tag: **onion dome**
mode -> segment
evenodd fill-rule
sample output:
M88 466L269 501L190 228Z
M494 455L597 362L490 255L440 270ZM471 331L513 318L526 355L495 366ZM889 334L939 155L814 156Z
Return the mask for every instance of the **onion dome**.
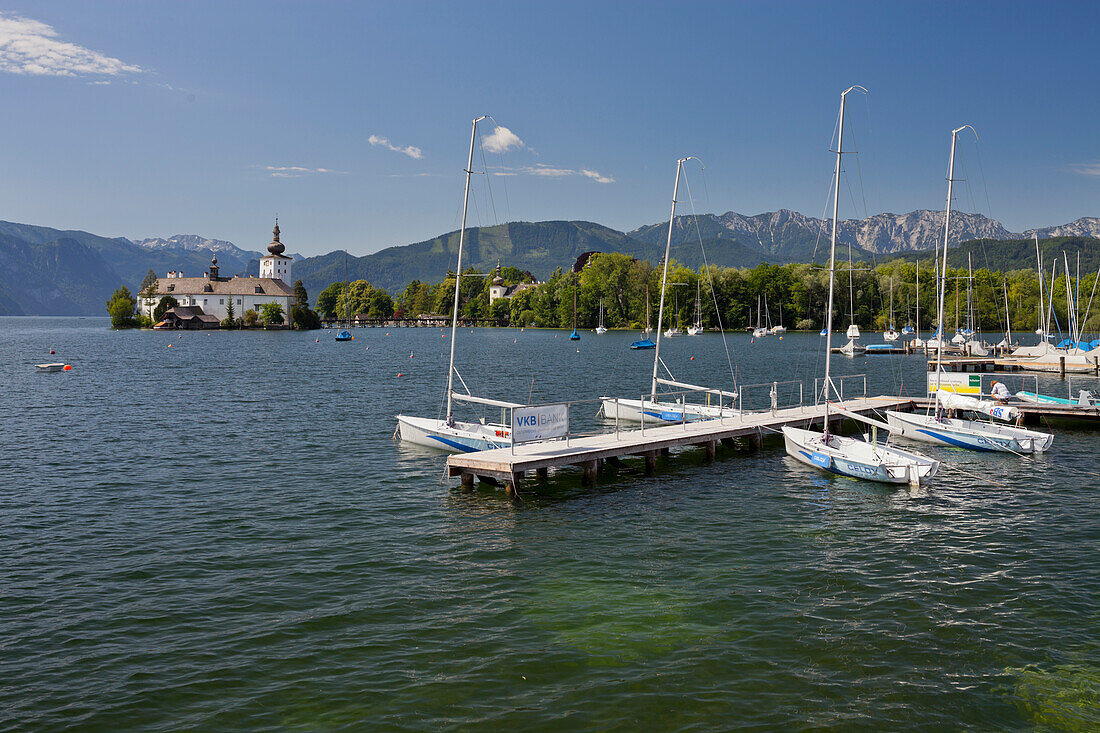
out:
M285 250L285 246L280 241L280 231L277 219L273 231L273 241L269 244L267 248L270 254L275 255L281 255Z

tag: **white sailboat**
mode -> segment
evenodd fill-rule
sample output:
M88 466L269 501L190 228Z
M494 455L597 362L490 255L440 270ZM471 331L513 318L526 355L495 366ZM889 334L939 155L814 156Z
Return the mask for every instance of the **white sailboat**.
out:
M915 317L915 324L914 337L910 343L912 347L918 348L922 348L926 346L926 342L920 338L920 299L919 280L920 268L919 257L916 258L916 294Z
M832 317L835 280L836 242L838 224L839 189L843 148L844 111L846 95L854 89L863 87L851 87L841 95L840 117L834 187L834 201L829 272L829 303L826 327L825 376L823 387L825 402L824 432L784 426L782 430L787 454L801 462L835 474L887 483L904 483L915 484L934 475L939 465L938 461L918 454L899 450L873 439L869 441L829 434L829 416L832 411L866 420L867 419L831 405L830 400L837 391L831 379L831 357ZM877 421L870 421L876 428L886 425Z
M607 329L604 325L604 309L603 300L602 297L600 301L599 316L599 322L597 327L594 332L599 335L607 333Z
M735 412L734 405L738 396L737 392L711 388L658 377L659 367L665 364L660 358L661 328L663 320L672 232L676 209L679 183L684 162L697 158L689 156L678 160L664 261L659 304L656 342L654 346L654 359L650 395L641 399L631 399L602 397L602 411L605 418L639 422L677 423L697 419L707 419L732 416ZM695 391L706 396L709 404L689 404L681 396L675 399L659 396L657 390L660 385L683 391Z
M769 328L769 335L784 335L787 330L782 324L782 304L780 301L779 308L779 324ZM770 317L769 319L769 325L770 323Z
M767 327L761 325L762 313L761 298L758 294L757 324L752 333L753 338L761 338L768 335L768 331Z
M890 284L890 303L888 327L884 333L884 341L889 342L893 342L898 340L899 334L894 325L893 275L891 275Z
M665 337L670 338L682 335L682 332L678 325L671 325L664 333ZM678 306L675 293L674 294L674 313L678 315ZM662 293L662 302L660 311L663 312L663 290ZM660 317L659 319L658 329L660 326Z
M695 319L692 325L687 330L687 334L692 336L701 334L704 330L702 323L701 296L701 281L697 283L697 293Z
M973 450L1009 452L1023 454L1045 451L1054 440L1051 434L979 420L970 420L946 417L943 410L976 412L1004 420L1014 419L1018 412L1013 408L963 395L946 392L942 390L942 348L937 349L934 411L924 414L906 413L890 410L886 412L888 425L903 437ZM951 149L947 179L948 183L942 265L939 271L937 314L938 333L943 334L944 307L946 284L947 254L952 196L955 152L958 133L972 126L965 125L952 131Z
M866 352L866 347L859 342L860 334L859 327L855 324L854 307L854 266L849 248L849 279L850 301L850 314L851 322L845 334L849 340L847 344L840 349L841 353L847 356L856 356Z
M511 446L511 430L505 423L503 416L508 408L522 407L520 404L478 397L468 393L455 392L453 380L456 374L463 381L455 367L455 350L458 320L463 248L477 124L488 116L483 116L473 120L466 176L462 218L458 247L450 351L446 396L446 415L444 419L397 415L398 431L402 441L452 452L470 452ZM459 421L454 418L452 403L456 401L501 408L502 420L497 424L478 422Z

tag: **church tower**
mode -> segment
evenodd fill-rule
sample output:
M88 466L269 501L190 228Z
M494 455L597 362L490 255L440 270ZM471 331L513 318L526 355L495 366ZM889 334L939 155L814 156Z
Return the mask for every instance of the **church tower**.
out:
M291 274L292 258L284 256L285 247L280 241L280 229L276 218L273 234L273 240L267 247L269 254L260 259L259 277L264 278L278 279L286 283L291 283Z

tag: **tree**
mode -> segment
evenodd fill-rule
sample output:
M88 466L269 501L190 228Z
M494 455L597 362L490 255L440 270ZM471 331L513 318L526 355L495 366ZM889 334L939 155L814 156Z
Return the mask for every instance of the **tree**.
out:
M227 300L226 313L226 317L223 321L221 326L228 328L233 328L236 324L235 312L233 298L228 296Z
M278 324L282 324L284 320L282 305L276 302L261 303L262 318L264 325Z
M317 313L310 309L302 307L298 305L293 305L290 310L290 317L295 329L310 330L321 328L321 320Z
M340 282L335 282L331 284L320 293L317 300L317 309L323 317L331 319L337 316L337 309L342 308L343 300L344 283ZM338 315L343 316L342 312Z
M167 311L178 306L178 302L172 295L165 295L160 300L153 312L153 317L154 323L159 323L164 317Z
M142 282L138 296L143 304L154 299L158 288L158 279L154 270L151 267Z
M243 321L245 326L250 328L255 327L259 324L259 315L254 309L247 309L243 315Z
M294 305L304 309L309 309L308 294L301 279L299 279L294 284L294 294L295 300Z
M113 328L127 328L135 326L134 315L134 309L136 301L127 287L121 285L106 302L106 308L111 317Z

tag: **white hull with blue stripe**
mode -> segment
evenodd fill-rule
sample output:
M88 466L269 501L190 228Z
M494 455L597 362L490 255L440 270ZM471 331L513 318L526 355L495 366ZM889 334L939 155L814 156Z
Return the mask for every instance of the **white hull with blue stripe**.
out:
M454 453L472 452L511 447L511 435L507 426L496 424L484 424L473 422L454 421L449 424L445 420L398 415L399 433L402 441Z
M950 418L937 419L934 415L888 411L886 413L888 423L894 432L906 438L972 450L1028 454L1046 451L1054 441L1052 434L988 422Z
M844 436L832 435L827 436L819 432L784 426L782 430L787 454L805 464L834 474L871 481L894 484L916 484L935 475L939 465L937 460L884 445Z
M646 424L664 423L673 424L691 421L731 417L737 414L737 410L729 406L721 407L669 401L630 399L601 397L604 418L640 423L644 420Z

